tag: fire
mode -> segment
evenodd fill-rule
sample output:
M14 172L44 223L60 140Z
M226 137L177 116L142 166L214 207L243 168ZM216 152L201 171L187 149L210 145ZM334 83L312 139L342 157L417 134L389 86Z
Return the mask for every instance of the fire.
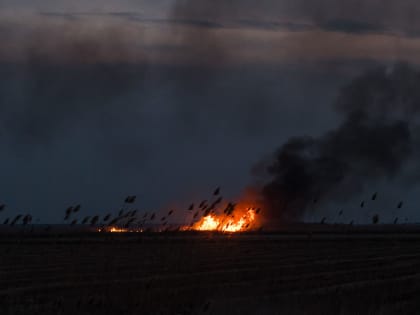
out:
M232 233L237 232L243 232L260 229L262 221L261 214L262 204L259 197L259 191L251 188L248 188L242 195L238 203L229 203L223 202L214 207L210 206L211 212L208 208L200 214L203 216L183 230L208 231L215 231Z
M108 232L115 233L123 233L128 232L128 229L121 228L115 227L111 227L108 231Z
M218 219L215 217L211 215L205 217L201 220L202 222L195 226L195 229L198 230L203 231L216 230L219 225L220 224Z
M232 232L242 232L252 230L257 228L258 223L256 219L258 214L260 210L255 208L246 208L246 210L240 210L236 211L231 215L223 214L219 214L213 213L203 217L197 222L193 224L190 230L203 231L209 231Z
M127 217L120 214L112 223L120 220L119 224L100 228L98 232L117 233L141 233L147 231L157 232L194 231L213 231L230 233L251 231L259 229L263 221L260 211L262 204L258 191L248 190L242 195L239 202L235 203L224 201L220 194L220 190L218 187L214 192L212 197L199 203L193 203L183 212L175 210L165 210L160 215L160 220L154 220L156 215L154 211L151 215L147 213L142 215L143 220L139 222L136 216L137 210L133 212ZM177 213L183 214L183 224L181 225L174 223L181 217ZM132 224L134 222L138 223Z
M133 229L123 228L112 226L110 227L102 228L98 229L98 232L116 233L135 233L133 232L140 233L144 231L141 229Z

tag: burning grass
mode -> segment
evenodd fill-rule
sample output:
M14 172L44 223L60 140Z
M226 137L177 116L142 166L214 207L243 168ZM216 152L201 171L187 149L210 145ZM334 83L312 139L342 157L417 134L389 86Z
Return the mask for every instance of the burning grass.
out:
M220 194L220 188L217 188L213 193L212 197L200 202L193 202L184 210L180 209L176 210L172 209L163 211L161 219L154 223L153 230L157 232L172 231L213 231L227 233L243 232L260 229L261 223L261 209L256 203L256 196L250 192L246 192L238 203L226 202ZM141 215L143 219L139 220L136 219L137 211L128 216L123 214L129 209L123 209L117 218L111 221L108 225L98 229L99 232L120 233L140 233L146 231L146 223L151 224L155 216L154 212L148 221L148 214ZM181 224L176 224L173 219L168 220L174 216L185 221Z
M215 212L202 217L198 221L194 223L190 226L183 227L182 230L208 231L231 232L243 232L255 229L259 226L259 220L257 219L257 215L259 212L258 208L248 207L238 211L232 212L224 210L222 214ZM235 207L242 208L237 206Z

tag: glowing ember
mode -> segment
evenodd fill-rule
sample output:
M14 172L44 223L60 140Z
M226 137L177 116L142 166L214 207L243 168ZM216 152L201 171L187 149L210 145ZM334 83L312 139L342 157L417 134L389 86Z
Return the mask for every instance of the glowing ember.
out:
M111 227L108 232L115 233L121 233L128 232L128 230L126 229L114 227Z
M98 229L98 232L118 233L140 233L144 231L141 229L131 229L115 227L108 227L106 228L102 228Z

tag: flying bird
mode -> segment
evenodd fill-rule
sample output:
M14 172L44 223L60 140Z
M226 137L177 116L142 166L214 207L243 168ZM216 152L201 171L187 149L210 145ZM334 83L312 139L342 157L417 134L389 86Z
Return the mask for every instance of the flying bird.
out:
M120 218L115 218L109 222L108 226L111 226L117 223L119 219Z
M224 211L223 212L227 215L231 215L235 209L236 205L232 203L228 203L228 204ZM260 211L256 212L259 213L259 212Z
M68 220L70 217L73 210L73 207L70 207L66 209L65 214L64 220Z
M32 219L32 216L28 214L23 218L23 225L27 225L27 224L31 223Z
M377 199L377 192L375 192L372 197L371 199L374 201Z
M365 202L363 200L360 205L361 208L363 208L365 204Z
M127 198L126 196L125 203L131 204L135 202L136 198L136 196L128 196Z
M91 216L87 216L83 219L82 224L85 224L89 221L90 217Z
M217 187L213 194L215 196L219 195L220 191L220 187Z
M22 216L23 215L18 214L20 215L18 215L14 218L10 224L12 226L13 226L19 221Z
M71 213L73 211L73 207L69 206L71 207L68 207L65 211L65 213L66 215Z
M92 226L96 224L99 220L99 216L97 215L95 216L91 219L90 224Z
M400 201L397 207L399 209L401 209L403 205L403 201Z
M204 207L207 202L207 200L204 200L200 203L199 208L200 208Z

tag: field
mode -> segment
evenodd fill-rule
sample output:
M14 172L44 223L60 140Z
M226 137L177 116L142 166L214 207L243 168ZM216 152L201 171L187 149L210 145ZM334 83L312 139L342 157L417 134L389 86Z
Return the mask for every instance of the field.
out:
M97 234L29 235L1 235L0 240L0 314L196 314L418 314L420 290L420 235L415 233L407 234L380 233L368 234L261 234L239 235L161 233L136 235Z

